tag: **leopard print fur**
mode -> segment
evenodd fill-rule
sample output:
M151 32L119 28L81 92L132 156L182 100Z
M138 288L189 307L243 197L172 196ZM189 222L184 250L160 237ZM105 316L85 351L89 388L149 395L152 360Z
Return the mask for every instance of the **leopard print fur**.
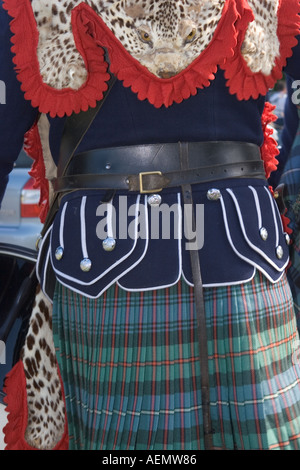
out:
M32 7L36 21L39 33L39 42L37 52L37 56L40 66L40 72L44 82L53 87L59 89L67 87L77 89L86 81L87 73L83 59L76 48L72 32L70 17L70 13L73 7L80 3L80 0L65 2L61 0L54 1L42 0L32 0ZM63 5L68 4L67 8Z
M98 0L84 0L88 5L100 16L130 54L155 75L161 78L169 78L187 67L208 45L221 17L225 0ZM38 57L42 77L47 84L58 89L66 87L77 89L86 81L87 73L83 60L76 48L72 32L71 19L71 11L83 0L52 0L32 0L32 5L39 32ZM269 75L279 53L279 44L277 36L277 12L279 0L248 0L255 15L255 21L249 25L242 49L242 53L251 71Z
M279 0L263 0L259 2L252 0L247 0L252 9L255 17L255 19L248 27L242 49L243 56L252 72L261 72L266 75L270 74L275 63L276 57L278 57L280 45L277 35L277 13L279 5Z
M52 307L38 285L27 337L21 354L26 380L26 385L28 412L28 417L27 428L25 434L25 439L29 444L35 448L46 450L52 449L60 440L64 432L65 422L65 413L64 404L56 360L52 330Z

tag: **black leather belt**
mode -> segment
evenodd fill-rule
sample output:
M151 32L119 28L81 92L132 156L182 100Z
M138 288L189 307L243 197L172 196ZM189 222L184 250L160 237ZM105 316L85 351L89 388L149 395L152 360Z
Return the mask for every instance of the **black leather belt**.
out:
M259 146L253 144L241 142L194 142L186 143L189 157L189 168L182 170L180 159L180 143L155 144L98 149L85 152L74 156L64 174L52 180L54 191L59 192L73 191L79 189L112 189L134 191L143 193L158 192L165 188L179 186L183 184L193 184L231 178L265 178L264 164L261 159Z

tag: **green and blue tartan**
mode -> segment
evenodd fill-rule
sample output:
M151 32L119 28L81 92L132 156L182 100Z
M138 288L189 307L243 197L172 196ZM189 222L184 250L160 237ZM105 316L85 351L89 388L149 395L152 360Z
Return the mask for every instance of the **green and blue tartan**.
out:
M199 380L201 373L197 354L198 350L195 312L192 288L183 281L170 288L156 291L127 292L113 285L97 300L85 298L58 284L55 293L53 313L54 339L65 391L70 443L70 449L103 450L147 449L152 450L192 450L203 449L202 407ZM270 283L258 272L252 281L241 285L205 289L209 360L211 411L214 433L213 440L216 449L300 449L300 391L299 342L290 290L285 277L275 285Z

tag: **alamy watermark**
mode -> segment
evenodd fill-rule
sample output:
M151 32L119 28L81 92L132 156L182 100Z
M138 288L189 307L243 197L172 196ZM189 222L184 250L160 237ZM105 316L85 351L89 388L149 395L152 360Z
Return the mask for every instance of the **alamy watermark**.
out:
M2 363L2 365L6 364L6 346L4 341L0 340L0 366Z
M155 240L160 239L175 239L180 240L184 237L186 250L198 250L202 248L204 244L204 204L183 204L175 203L171 205L164 203L159 204L154 207L150 205L137 203L128 205L127 196L119 196L118 201L118 211L112 203L102 203L97 207L96 216L101 218L96 227L96 235L101 241L108 237L116 239L130 239L134 240L138 238Z
M300 80L296 80L292 82L292 89L295 90L292 94L291 97L293 104L298 105L300 105Z
M6 86L4 81L0 80L0 104L6 104Z
M294 340L293 341L291 345L292 347L292 362L294 365L298 364L299 366L300 362L300 339L298 338Z

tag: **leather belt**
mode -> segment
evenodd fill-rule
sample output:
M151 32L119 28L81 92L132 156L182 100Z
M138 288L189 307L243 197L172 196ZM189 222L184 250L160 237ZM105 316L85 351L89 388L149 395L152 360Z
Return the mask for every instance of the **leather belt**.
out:
M259 147L255 144L240 142L219 141L217 142L194 142L186 143L189 159L189 168L182 170L180 160L180 149L181 143L154 144L108 148L92 150L74 156L63 176L59 175L52 181L54 192L63 192L81 189L110 189L134 191L143 193L158 192L165 188L179 186L183 184L193 184L231 178L256 178L265 179L264 165L261 159Z

